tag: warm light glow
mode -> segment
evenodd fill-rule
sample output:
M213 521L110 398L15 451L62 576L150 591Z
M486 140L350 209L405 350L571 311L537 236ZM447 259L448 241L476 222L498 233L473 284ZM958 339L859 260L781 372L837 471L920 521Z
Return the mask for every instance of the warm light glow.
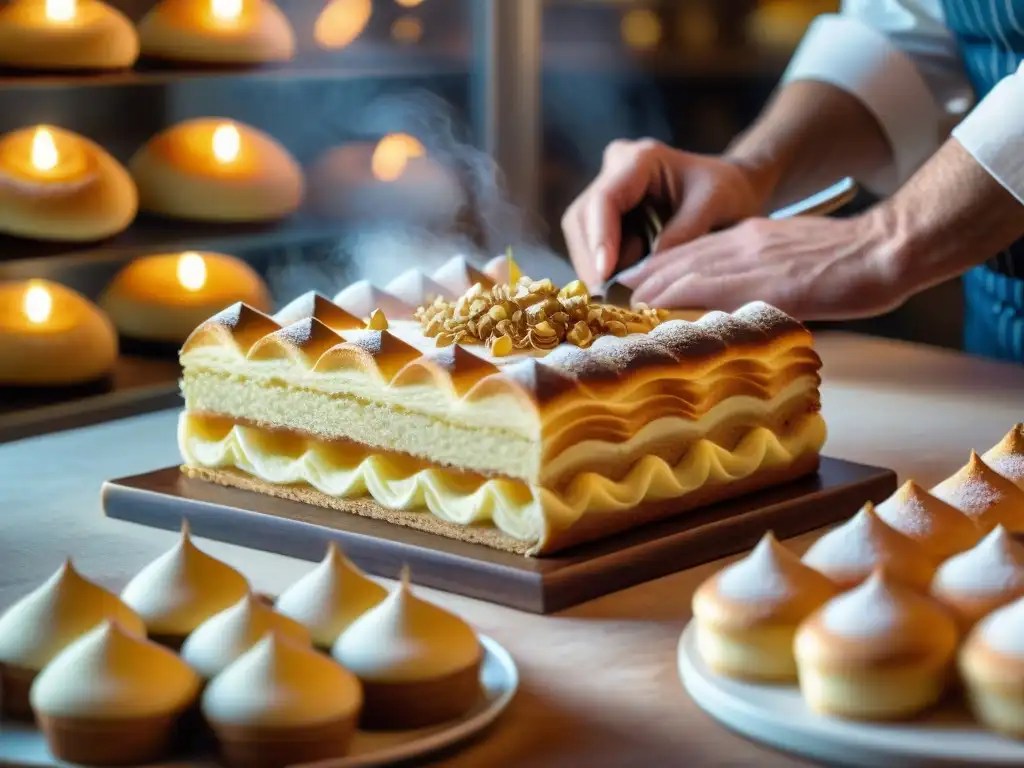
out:
M412 8L417 6L421 4L424 0L394 0L399 5L408 8Z
M621 34L627 45L635 49L646 50L656 47L662 39L662 27L661 20L655 12L645 9L631 10L624 14L621 24Z
M45 14L47 19L54 22L68 22L75 18L77 10L77 0L45 0Z
M207 279L207 267L204 259L200 254L192 252L185 252L179 257L177 267L177 277L180 284L187 290L193 292L199 291L205 286Z
M423 32L423 26L419 19L412 17L400 17L393 22L391 29L392 37L402 43L416 43L422 38Z
M214 17L223 21L234 21L240 18L243 8L243 0L211 0L211 11Z
M38 171L51 171L58 165L59 157L52 132L48 128L41 127L36 129L32 142L31 157L31 163Z
M371 160L371 169L374 176L379 180L389 182L398 179L404 172L411 158L423 157L426 153L425 147L414 137L407 134L388 134L380 140L374 150Z
M24 295L23 304L23 312L31 324L42 324L47 322L52 314L53 300L49 290L41 284L31 282Z
M213 135L212 146L213 154L217 161L223 164L233 163L239 156L241 145L241 136L236 126L226 123L216 127Z
M371 17L373 8L371 0L333 0L323 11L317 19L314 28L314 38L322 48L333 50L342 48L350 44L364 31Z

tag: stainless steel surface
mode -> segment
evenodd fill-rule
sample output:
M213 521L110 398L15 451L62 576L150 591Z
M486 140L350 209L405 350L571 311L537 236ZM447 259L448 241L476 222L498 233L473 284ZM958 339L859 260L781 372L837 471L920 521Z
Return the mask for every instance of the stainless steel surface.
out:
M778 210L769 215L770 219L777 220L802 216L823 216L828 215L842 208L854 199L858 191L858 186L852 178L847 177L825 189L791 205ZM603 285L600 292L592 297L596 300L622 306L627 305L633 290L617 281L624 269L643 262L649 255L629 264L622 265ZM641 217L636 220L643 222L642 231L632 234L644 238L648 253L662 230L665 216L654 204L646 204L640 210ZM627 237L624 231L623 240Z
M541 88L541 0L472 0L474 57L473 80L473 99L474 125L480 146L492 156L504 175L510 201L532 216L539 211L540 194Z

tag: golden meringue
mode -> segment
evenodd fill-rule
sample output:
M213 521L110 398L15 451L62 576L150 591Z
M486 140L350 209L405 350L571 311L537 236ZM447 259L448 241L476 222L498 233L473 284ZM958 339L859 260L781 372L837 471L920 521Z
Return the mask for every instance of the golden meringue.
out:
M742 678L778 681L796 680L796 665L793 654L793 640L797 627L805 618L838 593L838 589L828 578L801 562L800 558L777 541L769 531L750 554L706 580L694 593L693 614L696 621L698 650L708 667L719 674Z
M848 521L826 533L811 546L803 557L803 562L831 579L842 590L850 589L868 578L877 567L884 566L891 577L917 589L927 590L936 568L933 559L920 544L890 527L879 518L872 503L868 501L861 510Z
M333 657L358 676L364 685L365 702L363 716L364 725L373 728L418 728L452 719L464 714L477 702L480 694L479 670L483 654L477 635L462 619L412 593L406 569L398 585L387 598L355 621L338 638L331 651Z
M56 656L37 677L31 689L31 703L51 751L58 759L90 765L121 765L152 762L165 755L171 747L177 720L194 702L200 686L199 676L168 649L123 630L117 623L106 621L69 645Z
M127 585L121 593L122 599L142 617L152 638L175 649L179 648L185 637L213 615L232 606L249 593L249 585L246 579L231 567L198 549L192 541L187 522L182 525L181 536L176 546L143 568Z
M280 613L306 626L310 631L316 646L329 650L340 634L355 620L387 597L386 589L368 577L346 558L337 545L331 542L324 558L318 566L282 593L276 602L275 609Z
M998 609L980 621L971 632L961 650L959 657L959 669L966 688L968 701L978 720L986 727L1016 738L1024 738L1024 597Z
M307 644L299 644L279 633L269 633L210 682L202 695L202 711L217 737L222 755L229 765L246 767L254 764L269 768L342 757L348 751L363 701L360 683L353 674Z
M875 510L878 517L890 527L919 543L934 559L940 561L974 546L981 539L982 532L971 519L952 506L930 494L913 480L908 480L890 497L876 506Z
M1024 596L1024 546L1013 540L1002 526L998 526L975 547L948 560L941 565L932 581L931 594L941 603L946 606L959 621L966 632L981 618L997 608Z
M857 719L895 719L913 715L938 702L946 687L958 641L958 632L954 620L932 600L888 577L879 569L858 587L831 600L806 620L797 631L794 649L798 667L801 692L810 708L826 714Z
M968 463L954 474L931 489L932 494L956 508L974 520L983 533L987 533L1000 523L1010 532L1024 531L1024 492L1012 482L996 472L983 461L976 452L972 451Z
M278 613L268 606L259 598L250 594L231 607L209 618L187 637L181 649L181 658L207 680L212 679L231 663L246 652L267 634L273 632L279 633L300 644L310 644L310 633L304 626Z
M985 463L999 474L1015 483L1024 492L1024 423L1018 423L1004 436L1003 440L984 454L981 458Z
M63 648L105 620L117 620L125 631L144 637L146 631L142 620L115 595L82 577L68 559L59 570L42 585L11 606L0 618L0 714L10 717L31 718L28 696L32 680Z

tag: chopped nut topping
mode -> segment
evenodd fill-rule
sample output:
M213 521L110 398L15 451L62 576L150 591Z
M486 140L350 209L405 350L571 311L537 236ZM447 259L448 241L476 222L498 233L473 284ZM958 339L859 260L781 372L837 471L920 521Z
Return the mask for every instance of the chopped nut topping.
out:
M513 284L500 284L487 291L478 283L453 302L440 297L416 310L415 317L420 323L426 336L434 338L437 346L484 344L488 346L495 357L504 357L515 351L528 349L551 350L566 341L579 347L589 347L597 337L604 335L625 336L632 333L647 333L662 322L667 312L639 306L635 311L602 304L593 304L586 288L580 280L573 281L560 290L548 279L536 281L524 276Z
M373 311L370 316L367 325L367 330L383 331L388 330L389 324L383 312L378 308Z

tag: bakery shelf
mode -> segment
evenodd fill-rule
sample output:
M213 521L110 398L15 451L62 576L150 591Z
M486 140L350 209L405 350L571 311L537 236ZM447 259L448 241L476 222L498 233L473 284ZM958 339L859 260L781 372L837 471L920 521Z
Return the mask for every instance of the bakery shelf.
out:
M75 428L177 406L181 403L178 382L180 370L176 359L168 357L150 357L121 355L110 381L76 387L39 388L0 388L0 443Z
M277 247L335 236L343 230L343 222L323 219L300 213L281 223L240 225L197 223L168 220L141 214L127 231L111 239L93 243L55 243L0 236L0 278L15 278L29 276L21 273L32 267L31 263L43 259L50 261L72 260L76 263L95 261L127 260L146 253L192 250L234 251L255 247Z

